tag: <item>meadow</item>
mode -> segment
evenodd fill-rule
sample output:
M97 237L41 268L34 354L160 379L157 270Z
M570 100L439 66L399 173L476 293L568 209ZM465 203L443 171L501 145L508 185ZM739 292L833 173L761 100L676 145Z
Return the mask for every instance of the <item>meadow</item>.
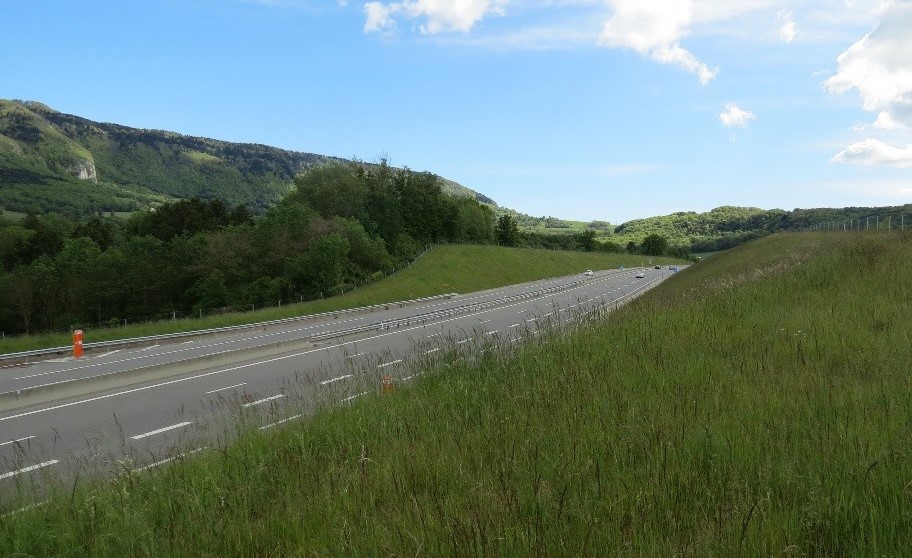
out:
M366 396L347 406L323 408L308 419L266 432L243 432L238 441L148 474L127 473L109 483L64 485L46 504L0 519L0 555L17 556L904 556L912 539L912 402L909 356L912 346L912 236L895 233L804 233L772 235L700 262L620 309L561 328L515 350L490 350L474 358L456 351L413 369L422 376L390 394Z

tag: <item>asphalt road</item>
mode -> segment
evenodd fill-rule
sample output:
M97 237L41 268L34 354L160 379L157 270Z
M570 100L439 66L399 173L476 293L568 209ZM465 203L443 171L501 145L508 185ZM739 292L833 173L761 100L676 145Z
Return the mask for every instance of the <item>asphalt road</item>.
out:
M243 349L256 356L262 346L281 342L284 351L248 360L246 351L231 354L236 363L179 375L164 374L155 380L0 413L0 494L13 492L17 486L41 485L46 475L55 478L106 476L119 471L154 469L182 456L216 446L233 437L240 427L255 427L266 430L284 422L301 419L320 405L346 403L378 390L382 376L390 376L397 384L411 380L418 365L454 352L469 357L490 346L520 343L548 327L564 326L603 306L611 308L653 287L673 273L667 269L645 269L646 278L634 278L643 268L597 272L594 277L571 276L366 313L343 314L187 342L117 351L76 360L60 359L0 369L0 392L155 365L166 371L171 363L216 352ZM311 343L312 336L361 326L372 326L360 334Z

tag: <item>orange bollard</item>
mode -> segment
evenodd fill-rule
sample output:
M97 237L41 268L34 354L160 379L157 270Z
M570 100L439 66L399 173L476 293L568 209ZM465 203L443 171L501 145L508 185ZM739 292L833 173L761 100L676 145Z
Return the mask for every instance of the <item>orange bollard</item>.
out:
M390 376L383 376L381 383L381 393L391 393L394 388L393 378Z
M73 357L78 359L83 356L83 330L75 330L73 333Z

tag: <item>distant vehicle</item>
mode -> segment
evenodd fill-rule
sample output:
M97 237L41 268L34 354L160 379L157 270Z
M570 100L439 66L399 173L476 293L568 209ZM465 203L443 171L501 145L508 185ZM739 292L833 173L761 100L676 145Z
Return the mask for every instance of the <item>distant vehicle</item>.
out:
M668 268L670 270L674 270L675 268L675 266L673 265L669 265Z
M645 272L639 271L635 276L635 278L645 278Z
M586 270L584 273L585 276L590 277L588 276L593 276L594 274L592 270Z
M661 266L659 265L655 265L654 269L661 269Z

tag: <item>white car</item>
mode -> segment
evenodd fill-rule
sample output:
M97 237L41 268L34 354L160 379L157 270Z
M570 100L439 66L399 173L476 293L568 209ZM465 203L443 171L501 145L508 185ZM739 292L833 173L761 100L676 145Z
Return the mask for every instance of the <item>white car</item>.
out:
M584 272L584 276L590 277L594 275L593 271L591 270L587 270Z
M635 278L641 279L639 278L645 278L645 272L641 271L635 275Z

